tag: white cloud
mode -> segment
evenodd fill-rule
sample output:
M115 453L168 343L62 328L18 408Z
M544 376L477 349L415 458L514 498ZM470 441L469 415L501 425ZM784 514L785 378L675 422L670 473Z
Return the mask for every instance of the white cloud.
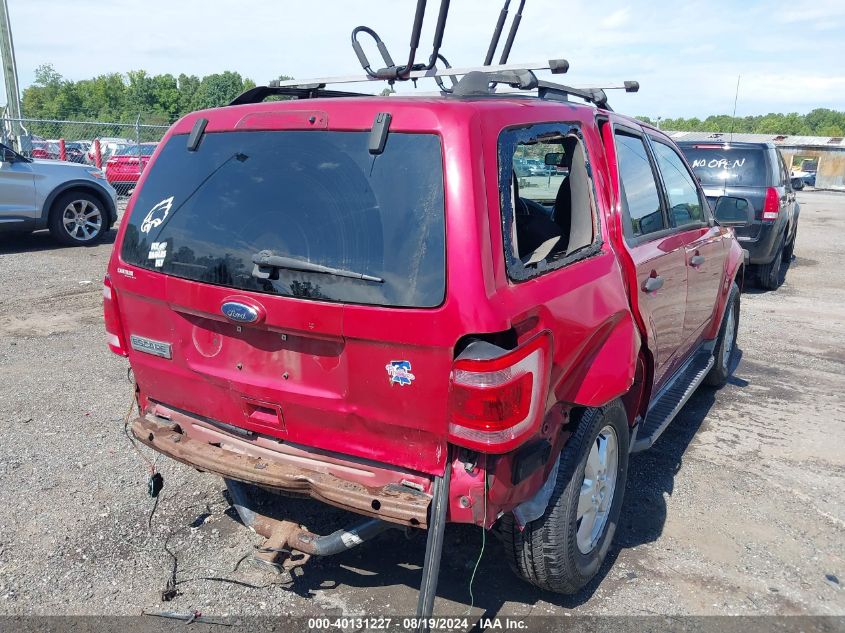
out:
M623 27L629 22L630 16L630 10L626 7L613 12L601 21L600 24L603 28L610 29L617 29Z

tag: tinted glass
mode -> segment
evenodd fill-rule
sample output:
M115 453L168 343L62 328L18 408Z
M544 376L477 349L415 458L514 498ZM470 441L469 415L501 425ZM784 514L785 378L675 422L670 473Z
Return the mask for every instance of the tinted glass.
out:
M662 212L658 190L645 146L641 138L617 131L616 137L617 156L622 193L625 200L633 235L640 236L666 229L665 219Z
M764 149L731 148L726 149L721 146L706 147L698 146L680 146L699 181L704 185L730 186L734 185L747 186L768 186L767 168Z
M149 156L153 154L156 148L156 145L129 145L131 146L120 147L115 153L116 156L126 155L129 156L139 156L137 155Z
M676 227L703 222L704 216L701 201L693 177L689 172L682 159L671 147L661 142L654 142L653 147L655 156L663 181L669 205L669 218L671 226Z
M445 231L441 143L437 135L390 133L383 155L373 156L368 153L368 132L290 131L262 132L207 133L197 152L187 152L185 136L174 136L162 150L137 196L121 250L125 262L200 282L267 293L333 301L402 306L436 306L443 301L445 286ZM276 269L269 280L254 276L253 256L266 249L273 254L384 279L381 283L318 273Z

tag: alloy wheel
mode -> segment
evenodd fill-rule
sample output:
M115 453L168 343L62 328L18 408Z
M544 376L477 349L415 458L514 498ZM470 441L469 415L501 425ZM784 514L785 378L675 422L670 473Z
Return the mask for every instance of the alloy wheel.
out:
M731 301L726 318L727 320L725 326L724 336L723 353L721 361L724 370L728 370L735 342L736 330L735 307L735 302Z
M83 199L74 201L67 205L62 214L62 225L64 229L71 238L79 242L87 242L98 236L103 226L103 216L98 206L88 200Z
M594 441L587 458L577 506L576 519L576 538L579 551L584 554L588 554L596 547L604 531L613 502L618 472L618 443L616 432L612 426L606 425L601 430Z

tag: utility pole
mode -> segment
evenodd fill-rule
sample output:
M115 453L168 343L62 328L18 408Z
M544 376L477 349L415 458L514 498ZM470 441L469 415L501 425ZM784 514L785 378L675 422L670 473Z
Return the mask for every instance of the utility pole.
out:
M7 0L0 0L0 56L2 60L2 65L7 103L5 110L4 133L14 138L18 150L20 150L20 139L22 127L19 120L21 116L20 95L17 72Z

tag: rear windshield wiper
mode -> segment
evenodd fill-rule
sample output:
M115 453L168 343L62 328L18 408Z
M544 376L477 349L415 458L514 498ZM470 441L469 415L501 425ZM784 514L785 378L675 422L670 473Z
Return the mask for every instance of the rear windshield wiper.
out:
M366 274L330 267L290 257L275 255L271 250L263 250L253 255L252 260L255 265L251 276L261 279L271 279L277 269L282 269L318 273L379 283L384 283L384 279Z

